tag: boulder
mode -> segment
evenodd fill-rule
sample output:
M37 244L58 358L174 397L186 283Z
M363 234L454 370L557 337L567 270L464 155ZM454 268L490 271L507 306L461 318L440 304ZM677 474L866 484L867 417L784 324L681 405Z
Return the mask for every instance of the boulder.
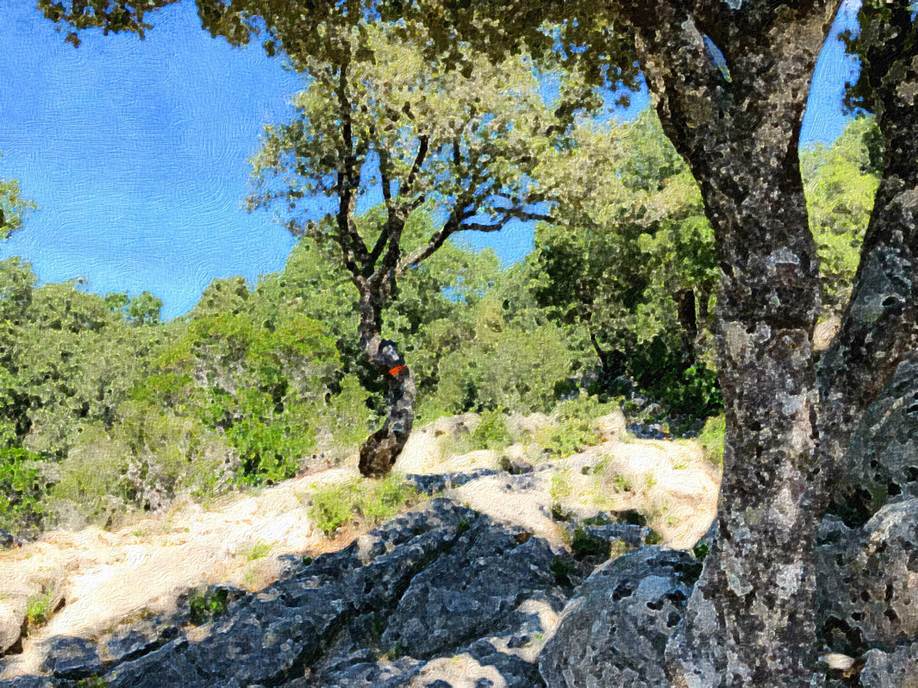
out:
M227 594L218 614L193 616L187 609L193 596L180 597L180 609L172 616L135 620L93 639L56 637L49 642L44 666L53 684L68 685L85 677L109 688L304 686L491 685L524 688L540 685L537 659L545 638L552 632L569 593L563 574L570 565L565 554L523 528L505 524L445 499L436 499L420 510L400 516L341 550L292 565L282 578L258 593L238 596Z
M918 497L918 356L914 356L899 365L892 379L879 396L867 409L853 431L848 450L840 465L845 467L845 473L838 482L839 486L834 502L833 511L840 514L851 524L860 524L892 498L899 496Z
M918 688L918 642L913 642L907 645L901 646L889 653L875 649L868 652L864 655L865 663L859 678L861 688Z
M837 518L829 517L821 524L817 549L817 592L818 626L823 640L831 650L855 656L870 648L893 650L898 644L918 637L918 569L915 562L915 544L918 540L918 497L890 503L876 513L861 529L850 529Z
M554 688L599 688L608 686L642 688L669 686L663 669L665 644L681 621L685 605L701 567L699 562L685 552L647 547L606 563L591 575L564 609L558 628L541 653L539 660L539 670L546 684Z
M18 644L25 625L27 606L27 599L23 596L11 596L0 599L0 656L2 656Z
M83 679L94 675L102 670L102 663L95 642L81 638L63 636L54 638L49 642L43 668L57 677L68 679Z

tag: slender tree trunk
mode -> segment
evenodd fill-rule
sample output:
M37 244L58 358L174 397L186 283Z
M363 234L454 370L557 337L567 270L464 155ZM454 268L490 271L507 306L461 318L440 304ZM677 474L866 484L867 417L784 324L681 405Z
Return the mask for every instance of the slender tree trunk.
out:
M694 12L681 3L669 3L651 19L633 14L638 49L665 131L689 164L700 185L708 218L714 228L722 276L717 306L716 340L727 424L724 470L717 521L719 534L688 603L683 624L667 646L667 671L678 687L741 686L786 687L809 686L815 661L813 547L818 515L806 507L817 455L816 384L811 338L819 306L818 269L815 246L809 228L797 153L798 134L813 68L837 2L768 3L750 0L743 3L699 3Z
M386 397L387 415L382 427L370 436L361 446L359 454L359 468L362 475L370 477L380 477L390 472L409 437L414 421L414 408L416 389L412 373L399 352L395 343L381 338L381 314L383 297L366 290L361 295L359 306L360 312L359 337L361 347L369 362L386 380L387 386Z
M696 312L696 303L694 290L690 289L683 289L676 293L677 316L680 324L683 346L686 355L690 361L694 361L695 357L695 344L698 332Z

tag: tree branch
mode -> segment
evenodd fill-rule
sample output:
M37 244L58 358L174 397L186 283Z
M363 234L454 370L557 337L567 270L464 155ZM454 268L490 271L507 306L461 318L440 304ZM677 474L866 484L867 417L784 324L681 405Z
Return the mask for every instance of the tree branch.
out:
M338 83L336 89L339 111L342 122L342 144L339 152L341 168L337 176L337 190L339 201L336 222L338 229L338 241L342 248L346 266L355 275L364 273L369 257L367 248L352 221L352 217L359 181L355 176L356 158L354 151L351 105L347 93L348 61L345 57L340 67Z
M427 155L429 143L429 139L427 135L419 135L419 148L411 169L404 183L399 190L399 196L408 195L412 192L413 186Z

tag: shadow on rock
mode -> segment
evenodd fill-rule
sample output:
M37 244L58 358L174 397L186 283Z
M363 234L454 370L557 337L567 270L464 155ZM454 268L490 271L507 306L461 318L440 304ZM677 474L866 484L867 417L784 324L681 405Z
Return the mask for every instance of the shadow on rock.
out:
M568 556L521 528L505 525L445 499L436 499L421 511L408 513L363 536L343 550L313 559L286 559L286 573L275 583L254 595L219 586L184 595L174 616L129 620L106 635L89 639L56 637L46 644L45 677L26 677L0 683L5 688L104 686L111 688L306 686L374 687L412 685L504 685L511 688L543 685L537 669L538 655L570 593L557 575L558 561Z

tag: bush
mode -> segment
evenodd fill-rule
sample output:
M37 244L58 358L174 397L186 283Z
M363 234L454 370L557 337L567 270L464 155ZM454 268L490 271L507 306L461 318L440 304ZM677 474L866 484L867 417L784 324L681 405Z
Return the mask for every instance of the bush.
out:
M127 476L129 468L130 449L122 443L113 440L102 431L90 428L84 432L81 443L72 449L59 466L58 480L50 490L47 506L57 524L78 527L88 522L106 526L112 523L116 515L125 511L129 505Z
M39 456L21 448L0 448L0 529L11 531L17 533L37 529L42 518L43 510L41 502L44 487L38 467Z
M55 596L49 592L32 595L27 601L26 614L26 619L27 627L31 629L41 626L47 623L54 611L52 604Z
M338 384L338 393L330 397L322 410L319 424L320 432L325 433L319 445L340 449L349 449L357 446L368 436L375 415L368 405L370 394L361 384L356 375L348 374Z
M611 402L601 402L594 396L582 395L574 399L563 401L555 407L554 416L557 422L553 425L546 426L536 433L536 441L549 455L561 457L569 456L597 443L601 439L593 426L593 420L611 412L616 406Z
M399 475L391 475L379 481L360 479L321 488L312 494L308 513L315 525L327 536L331 536L342 526L351 521L361 519L374 525L389 519L420 498L418 492Z
M500 409L481 412L480 421L471 434L470 441L473 449L499 449L509 446L513 440L507 425L505 413Z
M222 588L208 588L195 590L188 599L190 620L192 624L199 626L209 622L223 614L229 605L229 594L227 590Z
M722 466L725 444L725 417L722 413L721 415L708 418L698 436L698 440L702 446L704 453L706 459L717 466Z

